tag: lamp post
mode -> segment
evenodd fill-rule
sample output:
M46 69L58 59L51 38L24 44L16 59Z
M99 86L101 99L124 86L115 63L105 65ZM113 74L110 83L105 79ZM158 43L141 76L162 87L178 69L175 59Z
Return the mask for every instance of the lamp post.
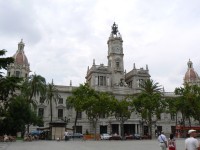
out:
M65 124L65 127L66 129L68 122L69 124L70 118L67 118L66 115L64 120Z
M112 134L112 120L110 118L108 122L110 130L110 134Z
M140 133L143 137L144 133L144 125L145 121L141 120L139 120L140 128Z

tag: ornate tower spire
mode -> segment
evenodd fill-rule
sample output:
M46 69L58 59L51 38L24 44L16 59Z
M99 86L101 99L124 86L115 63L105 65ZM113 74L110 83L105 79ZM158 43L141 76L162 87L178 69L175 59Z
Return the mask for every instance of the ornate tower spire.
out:
M18 43L18 51L23 51L24 49L25 44L23 43L23 39L20 40L22 41Z
M187 62L188 68L188 69L193 68L193 64L191 60L189 58L188 64Z

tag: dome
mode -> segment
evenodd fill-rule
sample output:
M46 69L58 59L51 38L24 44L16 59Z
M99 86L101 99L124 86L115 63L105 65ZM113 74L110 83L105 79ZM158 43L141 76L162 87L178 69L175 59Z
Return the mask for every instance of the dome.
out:
M26 56L23 52L19 52L17 51L15 55L13 57L15 61L16 64L23 65L28 65L28 60Z
M189 60L187 64L188 64L188 69L186 73L185 74L184 81L186 82L197 81L199 78L198 74L196 73L193 67L193 63Z
M188 70L185 75L184 80L187 81L194 81L198 79L198 74L193 70L195 69L192 68L188 69Z
M25 46L22 40L21 41L18 45L18 49L16 53L15 53L13 57L15 61L16 64L21 65L29 65L28 60L24 52L24 46Z

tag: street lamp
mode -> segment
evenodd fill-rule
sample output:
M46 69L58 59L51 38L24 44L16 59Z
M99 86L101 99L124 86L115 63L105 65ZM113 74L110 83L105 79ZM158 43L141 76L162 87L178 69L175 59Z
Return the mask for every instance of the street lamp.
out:
M67 127L68 122L69 124L70 118L67 118L66 115L64 121Z

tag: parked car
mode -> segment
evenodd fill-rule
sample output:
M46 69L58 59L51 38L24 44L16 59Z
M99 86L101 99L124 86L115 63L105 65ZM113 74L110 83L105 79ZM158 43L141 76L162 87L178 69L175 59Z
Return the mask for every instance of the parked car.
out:
M122 137L119 135L113 135L108 139L111 140L122 140Z
M132 135L125 135L125 139L128 140L133 140L134 138L135 137L131 134Z
M104 133L100 135L101 140L109 140L110 137L113 137L111 135L107 133Z
M34 130L29 133L33 136L37 135L38 136L42 133L44 132L40 130Z
M134 135L134 139L136 139L141 140L142 138L143 137L139 134L134 134L133 137Z
M126 135L125 138L126 140L130 139L129 140L137 139L138 140L142 139L142 136L139 134L134 134L132 135Z
M67 137L68 135L68 138L83 138L83 134L79 133L68 133Z

